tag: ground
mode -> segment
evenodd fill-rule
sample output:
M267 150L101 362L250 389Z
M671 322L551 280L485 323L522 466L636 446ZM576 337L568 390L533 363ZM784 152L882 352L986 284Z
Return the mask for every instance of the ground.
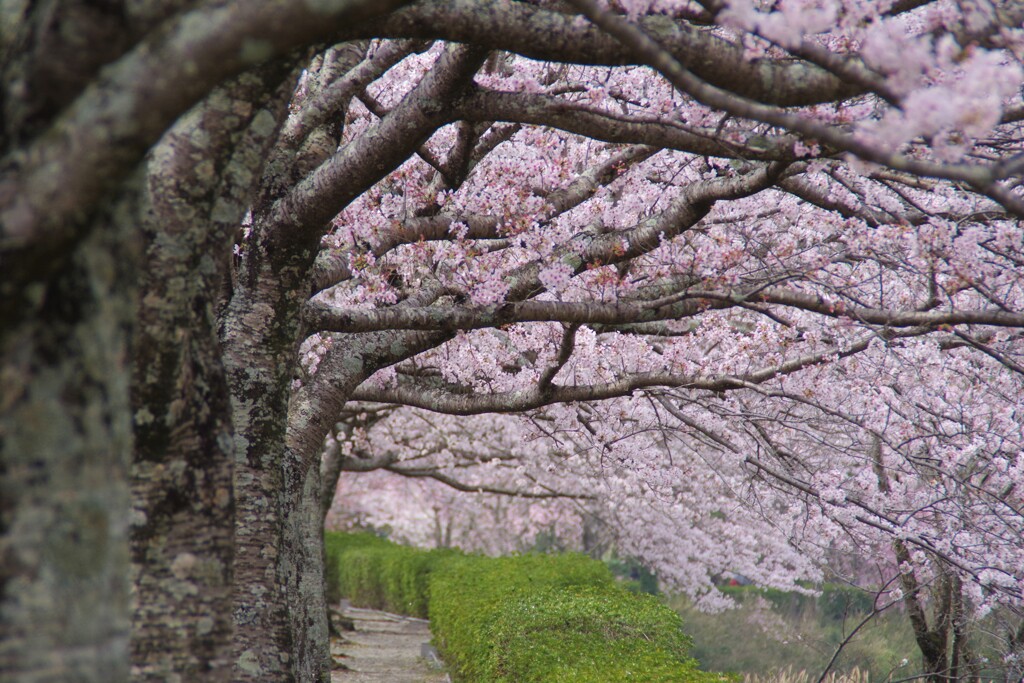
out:
M332 639L331 652L334 661L346 667L336 669L332 674L332 683L445 683L450 681L437 660L430 656L429 644L431 636L428 621L372 610L355 608L343 601L340 612L355 626L355 631L344 631L344 638Z

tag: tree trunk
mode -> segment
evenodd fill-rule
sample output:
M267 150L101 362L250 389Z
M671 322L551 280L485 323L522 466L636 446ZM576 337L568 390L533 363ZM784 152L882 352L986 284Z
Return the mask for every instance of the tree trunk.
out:
M226 666L232 631L230 597L233 549L232 440L230 401L220 355L213 309L228 250L223 234L216 234L180 193L191 186L180 166L195 164L183 148L190 132L179 125L157 150L150 165L150 208L145 225L150 246L143 278L143 293L134 357L132 399L136 439L132 472L132 564L135 599L131 645L134 679L141 680L230 681L230 668Z
M927 589L919 583L913 568L900 573L901 587L904 593L903 602L908 614L917 644L922 655L922 671L929 683L941 683L950 680L951 668L949 656L949 641L953 618L954 600L959 598L953 594L954 586L949 571L937 564L936 569L938 575ZM905 543L897 539L893 544L896 558L902 567L912 567L912 560ZM930 626L924 603L925 589L929 593L932 604L932 623Z
M287 595L291 631L294 635L295 675L299 681L330 681L329 624L326 601L323 535L324 525L323 502L325 495L319 466L325 438L351 390L367 375L357 353L344 353L349 368L347 373L331 373L335 380L328 388L318 381L294 394L290 405L286 455L283 462L284 478L282 513L284 520L284 547L288 550L281 557L281 575ZM333 358L323 360L331 367Z
M323 583L322 590L325 597L325 618L329 634L338 635L330 618L329 608L332 598L327 581L327 557L323 539L326 529L326 520L333 503L344 460L339 444L337 431L336 438L332 439L322 455L319 470L320 491L319 496L319 516L316 534L321 546L321 560L323 575ZM347 434L351 430L345 425L340 423L335 426L336 430L341 429Z
M338 439L332 440L321 456L320 469L320 477L321 483L320 494L321 528L325 530L325 524L336 494L338 482L343 468L344 458L341 452ZM336 425L343 430L338 436L346 438L352 431L345 424Z
M436 102L465 86L485 56L483 50L452 46L415 89L376 126L323 163L282 199L278 194L291 188L291 174L334 151L320 144L298 149L292 165L283 154L268 165L253 213L254 226L243 247L236 287L224 314L223 339L236 428L236 504L235 679L240 681L315 680L328 676L322 554L309 521L319 514L319 487L310 480L310 469L318 464L325 437L352 389L381 365L367 358L360 361L343 353L341 380L317 397L301 396L290 405L294 379L299 378L298 349L305 335L300 316L310 295L310 274L326 224L357 195L403 162L442 117ZM371 355L397 357L395 348L374 349ZM360 335L360 344L373 346L379 335Z
M297 561L282 555L301 551L295 543L285 542L283 502L285 445L290 387L296 365L297 351L298 313L303 298L294 294L299 283L282 281L281 274L262 267L257 275L241 273L232 299L225 314L224 337L225 358L233 400L236 450L235 476L236 514L235 540L234 649L235 681L291 681L293 643L285 589L280 570L281 564Z
M327 610L325 586L323 530L320 501L321 475L318 467L302 467L291 457L287 457L285 468L285 488L284 505L286 518L285 541L288 551L282 555L282 567L289 597L289 612L294 640L294 671L297 681L330 681L329 622Z
M134 512L132 542L135 601L132 635L133 678L141 680L229 681L232 676L230 651L232 640L231 588L234 542L232 411L215 318L217 299L227 275L231 244L252 194L264 151L274 139L274 127L257 124L260 119L279 120L291 90L290 67L277 63L249 72L219 88L176 123L150 155L147 177L147 203L143 225L148 245L135 346L132 395L136 442L132 479Z
M135 208L127 201L97 217L91 231L58 266L20 288L4 309L14 313L0 322L0 531L4 538L0 551L0 670L5 681L18 682L116 682L128 680L129 609L127 523L129 508L128 470L131 451L129 391L129 342L136 297L135 270L139 256Z
M329 676L328 621L326 602L323 539L323 506L326 499L320 468L324 440L352 390L378 370L438 344L444 337L435 333L408 333L386 332L347 336L344 344L338 340L321 363L319 372L308 385L295 393L290 407L282 507L285 522L284 547L288 550L281 558L292 629L295 637L296 672L300 681L328 680Z

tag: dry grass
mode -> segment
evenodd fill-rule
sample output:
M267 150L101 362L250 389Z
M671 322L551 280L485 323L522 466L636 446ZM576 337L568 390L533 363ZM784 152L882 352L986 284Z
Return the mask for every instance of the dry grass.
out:
M766 674L745 674L742 683L817 683L819 675L817 672L811 673L806 670L794 671L792 667ZM851 670L841 675L831 671L825 678L823 683L870 683L868 672L855 667Z

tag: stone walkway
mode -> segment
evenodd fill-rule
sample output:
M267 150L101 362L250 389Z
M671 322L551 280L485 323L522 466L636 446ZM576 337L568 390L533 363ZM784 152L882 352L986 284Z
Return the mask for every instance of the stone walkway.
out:
M344 639L332 639L331 653L335 662L345 667L332 671L332 683L451 683L429 645L431 637L427 621L373 610L354 608L343 601L341 614L355 625L355 631L343 631Z

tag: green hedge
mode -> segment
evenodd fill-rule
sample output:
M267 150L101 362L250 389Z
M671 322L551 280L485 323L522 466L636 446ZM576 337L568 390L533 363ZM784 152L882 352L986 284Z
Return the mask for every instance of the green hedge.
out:
M615 585L571 585L511 593L477 618L469 620L481 631L474 633L471 627L461 632L465 639L460 641L453 632L442 653L463 680L506 682L611 682L632 680L654 683L721 681L722 677L699 671L696 662L687 656L689 641L682 632L680 618L652 597L635 595ZM455 654L457 641L460 645L461 657Z
M424 551L409 547L396 545L385 539L367 533L351 534L326 533L328 599L336 601L343 596L348 598L354 606L378 609L423 618L428 616L428 581L430 573L437 562L456 553L450 550Z
M470 556L453 551L423 551L396 545L374 536L327 533L329 591L336 595L346 595L354 604L430 618L434 641L456 680L483 683L550 681L588 683L620 681L711 683L727 680L725 676L699 671L695 661L687 656L690 640L682 633L680 616L651 596L636 595L618 586L606 565L582 555L529 555L501 558Z
M516 601L536 596L552 589L568 590L573 587L614 585L611 573L604 564L581 555L542 555L532 554L512 557L490 558L467 556L450 561L438 575L432 577L430 617L436 644L443 657L459 678L469 681L492 681L506 680L494 672L502 668L498 663L502 651L508 650L493 630L504 623L509 613L516 611Z
M352 598L355 594L353 590L351 572L341 572L342 566L349 566L347 562L343 565L340 560L342 555L357 550L368 548L381 548L394 547L392 543L386 539L367 533L341 533L327 532L325 536L326 561L325 572L327 587L327 598L330 603L336 603L343 597Z

